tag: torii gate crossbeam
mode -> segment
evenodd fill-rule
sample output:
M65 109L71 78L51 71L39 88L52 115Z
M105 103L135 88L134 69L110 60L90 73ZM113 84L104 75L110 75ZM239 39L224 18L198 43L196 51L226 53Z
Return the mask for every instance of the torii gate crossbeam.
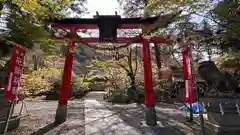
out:
M70 88L71 77L73 60L74 47L76 42L87 43L96 43L98 42L103 43L103 42L107 43L111 42L112 43L142 43L142 49L144 65L144 84L145 94L146 116L146 121L147 125L153 126L157 124L156 121L156 117L154 93L152 81L152 71L150 51L150 43L167 43L169 38L163 37L157 37L149 40L143 37L142 36L138 36L134 38L122 37L116 37L116 29L131 29L140 28L140 25L149 25L154 23L159 17L153 17L142 19L144 18L122 18L118 15L114 16L107 16L98 16L92 19L88 19L68 18L60 20L55 20L52 25L53 27L65 29L69 29L70 31L67 36L61 37L56 37L59 39L68 41L68 47L66 56L63 76L58 108L56 113L55 122L57 123L61 123L65 121L67 116L67 108L68 96ZM95 38L89 37L87 38L79 37L76 32L79 29L99 29L100 34L99 38ZM136 42L134 40L140 37L141 39Z

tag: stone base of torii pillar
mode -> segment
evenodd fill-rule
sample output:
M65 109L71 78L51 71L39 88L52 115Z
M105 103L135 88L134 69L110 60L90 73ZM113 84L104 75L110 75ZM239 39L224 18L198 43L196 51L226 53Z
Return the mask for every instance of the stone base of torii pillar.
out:
M56 111L55 122L53 123L57 124L61 124L66 121L67 117L67 105L62 105L64 106L58 106L57 110Z

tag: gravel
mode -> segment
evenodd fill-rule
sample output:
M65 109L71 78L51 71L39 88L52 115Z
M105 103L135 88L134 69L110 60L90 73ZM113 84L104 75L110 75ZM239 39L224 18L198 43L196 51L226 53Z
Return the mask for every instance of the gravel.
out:
M84 135L84 104L83 100L78 99L80 100L69 101L68 110L68 118L66 122L60 125L56 126L52 123L54 122L57 105L57 101L28 100L24 102L26 104L28 113L26 111L26 109L23 109L24 112L22 114L26 117L22 117L21 120L20 127L6 134L7 135ZM19 112L21 104L20 102L16 107L15 109L15 113ZM29 116L25 116L27 115L25 114L29 114Z

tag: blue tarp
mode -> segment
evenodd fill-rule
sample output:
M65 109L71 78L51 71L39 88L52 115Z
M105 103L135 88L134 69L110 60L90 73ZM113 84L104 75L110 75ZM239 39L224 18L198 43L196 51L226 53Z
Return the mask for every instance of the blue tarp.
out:
M99 75L103 75L106 74L102 71L96 71L92 74Z
M201 111L204 111L205 110L203 106L202 105L197 103L193 103L192 106L194 114L195 113L199 113L199 109ZM190 108L190 104L187 104L183 105L181 108L180 106L180 110L184 111L188 111L189 113L189 109L187 108Z

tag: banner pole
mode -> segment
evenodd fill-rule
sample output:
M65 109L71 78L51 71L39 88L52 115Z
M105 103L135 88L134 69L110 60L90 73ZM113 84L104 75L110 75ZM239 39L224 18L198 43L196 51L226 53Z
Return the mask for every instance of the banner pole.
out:
M13 111L14 103L15 105L15 100L11 101L11 106L8 111L8 114L7 119L5 125L4 134L2 135L6 135L8 128L9 122Z
M4 98L9 101L11 106L8 111L6 122L5 124L4 135L7 133L10 119L15 106L16 102L18 99L17 95L19 88L20 83L19 83L23 69L24 58L26 51L23 49L17 44L15 44L12 49L12 53L10 61L10 67L8 73L8 80L7 84L5 88L5 94Z

